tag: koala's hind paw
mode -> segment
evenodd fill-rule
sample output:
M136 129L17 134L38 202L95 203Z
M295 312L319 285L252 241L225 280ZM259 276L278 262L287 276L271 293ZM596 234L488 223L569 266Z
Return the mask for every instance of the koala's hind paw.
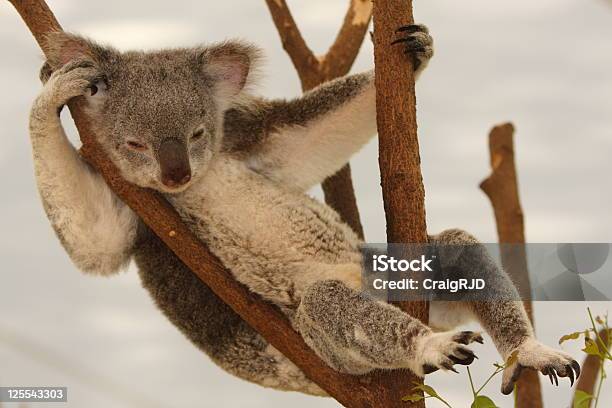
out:
M418 341L416 353L417 357L416 362L412 364L410 368L418 375L422 377L439 369L457 372L453 366L456 364L463 365L469 365L477 358L471 349L465 346L473 342L477 342L482 344L483 340L479 333L467 331L461 332L452 332L432 333L425 336Z
M501 390L503 394L509 394L513 391L514 386L520 375L523 368L530 368L541 372L549 377L551 384L558 385L558 377L567 377L572 385L580 374L580 364L569 355L565 353L551 348L540 343L534 339L529 339L516 349L517 354L517 358L515 362L504 370Z
M419 24L415 24L411 25L403 26L395 31L404 35L391 43L392 44L402 44L404 48L404 52L409 56L413 64L415 71L423 68L431 58L434 52L433 47L433 39L430 35L426 26Z
M65 104L72 98L85 94L95 81L100 78L100 73L92 61L85 59L77 59L68 63L52 73L45 84L45 92L49 92L46 102L58 108Z

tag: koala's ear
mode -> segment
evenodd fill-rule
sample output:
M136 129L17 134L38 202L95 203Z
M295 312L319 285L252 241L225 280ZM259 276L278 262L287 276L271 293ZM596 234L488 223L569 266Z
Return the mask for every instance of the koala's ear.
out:
M203 49L199 55L199 62L205 74L211 78L213 82L213 86L221 97L232 99L244 90L252 81L257 65L261 58L261 53L259 49L245 42L232 41L217 44Z
M64 32L52 32L47 35L45 40L47 52L47 61L52 69L56 69L75 59L82 58L88 58L96 62L100 62L105 59L109 59L113 51L109 48L103 47L91 41L80 36Z

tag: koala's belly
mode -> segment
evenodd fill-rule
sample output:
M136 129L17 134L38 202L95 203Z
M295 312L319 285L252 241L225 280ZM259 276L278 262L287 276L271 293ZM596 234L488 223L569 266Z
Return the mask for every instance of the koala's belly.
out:
M210 248L235 274L248 273L261 274L264 279L289 279L296 274L304 275L305 271L313 268L323 269L331 265L359 265L361 260L358 246L360 242L356 235L331 208L301 193L290 191L253 172L240 163L229 160L215 166L201 182L171 202L198 236L208 244Z

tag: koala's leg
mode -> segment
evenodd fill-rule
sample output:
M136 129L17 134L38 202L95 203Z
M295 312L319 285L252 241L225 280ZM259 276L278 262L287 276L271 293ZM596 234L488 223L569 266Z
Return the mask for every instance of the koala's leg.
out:
M478 334L470 332L453 332L435 333L427 326L394 306L375 300L347 287L343 282L335 280L324 280L312 284L305 292L293 320L294 326L308 344L328 365L339 371L352 374L363 374L375 369L407 368L420 376L438 369L453 370L453 364L470 364L475 358L474 354L466 345L474 341L483 341Z
M139 268L139 273L142 283L165 316L196 346L210 357L215 363L228 372L242 379L268 387L282 390L297 391L314 395L325 395L324 391L306 377L303 372L283 355L267 343L265 339L254 330L220 299L191 271L177 257L156 235L145 226L141 225L135 251L135 261Z
M488 290L486 300L474 300L466 299L462 301L433 303L430 314L433 325L445 326L452 322L461 322L459 315L475 317L490 335L502 357L506 360L513 352L517 351L517 363L505 370L502 382L502 393L507 394L513 391L514 385L522 369L526 367L541 371L556 381L556 376L568 377L572 383L580 371L580 366L570 355L543 345L537 341L522 302L514 285L505 272L497 266L484 247L474 237L463 231L454 229L446 231L438 235L430 237L430 242L441 245L438 249L444 266L456 273L456 278L485 278Z
M76 265L84 271L105 274L116 271L127 263L136 234L136 216L113 194L99 174L95 173L81 158L66 136L59 117L60 108L71 98L85 93L98 73L91 63L83 61L73 61L50 75L42 91L32 106L29 124L37 185L47 215L61 242Z

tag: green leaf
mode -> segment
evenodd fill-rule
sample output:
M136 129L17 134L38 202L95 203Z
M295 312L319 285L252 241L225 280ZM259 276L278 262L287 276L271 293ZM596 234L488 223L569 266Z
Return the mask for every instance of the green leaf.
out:
M585 348L581 350L587 354L602 357L602 355L595 341L591 339L585 339Z
M412 394L414 395L410 395L402 397L402 401L409 402L417 402L423 400L425 397L423 395L417 394Z
M559 345L569 340L575 340L579 338L584 332L576 332L562 336L559 340Z
M499 408L495 404L489 397L481 395L478 395L474 400L471 406L471 408Z
M415 383L415 388L414 386L413 390L419 390L432 397L436 398L440 398L439 394L430 386L423 384Z
M575 393L572 408L589 408L590 402L593 398L593 396L581 390L576 390Z

